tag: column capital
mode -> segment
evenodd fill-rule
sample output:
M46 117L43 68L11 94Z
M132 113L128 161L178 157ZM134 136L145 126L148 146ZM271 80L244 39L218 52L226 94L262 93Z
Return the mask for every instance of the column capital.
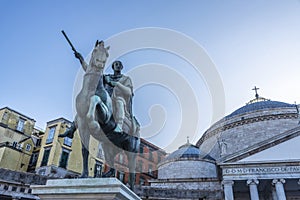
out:
M222 183L222 185L228 185L232 186L234 183L234 181L232 180L223 180Z
M272 182L273 185L280 183L283 184L286 182L285 179L273 179Z
M256 179L250 179L248 180L247 181L247 185L258 185L259 183L260 182Z

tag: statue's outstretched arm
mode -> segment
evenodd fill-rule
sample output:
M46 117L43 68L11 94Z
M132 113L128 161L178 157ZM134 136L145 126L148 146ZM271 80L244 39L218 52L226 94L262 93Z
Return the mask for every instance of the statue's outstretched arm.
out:
M76 51L75 53L74 51L75 58L76 56L77 60L78 58L82 66L84 71L88 70L87 69L87 65L88 66L83 57L80 53Z

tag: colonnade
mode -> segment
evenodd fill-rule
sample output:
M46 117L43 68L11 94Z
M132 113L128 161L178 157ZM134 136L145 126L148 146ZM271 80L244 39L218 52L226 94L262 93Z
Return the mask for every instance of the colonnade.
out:
M274 187L272 194L273 200L286 200L286 197L283 184L285 183L285 180L283 179L274 179L272 180L272 184ZM250 179L246 181L246 183L249 188L251 200L259 200L259 195L257 185L258 187L259 181L260 180L254 179ZM224 190L225 200L234 200L233 189L234 181L232 180L225 180L222 182ZM300 182L299 180L298 184Z

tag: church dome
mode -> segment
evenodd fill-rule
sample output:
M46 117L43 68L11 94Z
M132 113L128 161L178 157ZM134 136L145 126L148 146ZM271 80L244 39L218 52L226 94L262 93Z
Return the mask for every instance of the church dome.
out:
M250 112L266 109L281 108L295 108L295 105L282 102L276 101L267 100L265 101L258 101L260 102L246 104L246 105L238 109L232 113L226 116L226 118L235 117L233 116L244 114Z
M158 166L158 179L180 179L201 178L216 178L217 176L216 163L214 159L206 153L202 152L198 147L187 142L186 144L181 146L179 149L173 152L164 159Z
M273 137L298 126L299 119L298 116L298 108L295 104L290 104L278 101L272 101L258 96L244 106L236 110L211 126L201 137L197 144L201 151L208 152L210 156L214 158L218 161L227 156L235 153Z

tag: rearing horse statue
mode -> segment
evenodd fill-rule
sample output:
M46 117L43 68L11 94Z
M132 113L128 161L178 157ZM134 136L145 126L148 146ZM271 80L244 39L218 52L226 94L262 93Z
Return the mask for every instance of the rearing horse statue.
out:
M77 125L81 138L82 143L86 146L88 146L90 137L88 136L93 135L97 140L100 136L101 129L100 125L97 120L99 120L102 124L106 124L112 116L112 106L111 99L109 95L105 89L101 91L100 97L96 95L96 90L99 82L102 83L103 70L107 59L109 55L108 52L109 47L105 48L103 41L99 41L97 40L90 59L89 64L87 64L83 58L79 53L75 53L75 55L80 61L83 68L85 72L83 80L82 88L76 98L76 108L77 114L75 118L75 122ZM100 116L96 119L95 113L96 111L96 106L100 106L102 112L99 112Z
M88 167L89 143L91 135L100 142L102 143L106 165L111 168L105 176L109 176L114 175L114 159L117 153L123 150L127 153L129 172L129 184L132 190L133 189L135 180L136 153L138 152L140 141L139 134L136 134L139 130L138 122L134 119L136 118L131 119L132 124L130 132L135 134L130 135L124 132L116 132L115 129L117 125L112 114L113 112L111 99L103 84L103 72L106 61L109 55L108 53L109 47L104 48L104 42L97 40L90 59L89 64L87 64L83 57L75 49L75 57L78 58L85 72L82 87L76 98L76 108L77 114L71 127L71 128L58 137L63 137L67 136L72 138L76 129L78 129L82 145L83 169L81 177L88 177Z

